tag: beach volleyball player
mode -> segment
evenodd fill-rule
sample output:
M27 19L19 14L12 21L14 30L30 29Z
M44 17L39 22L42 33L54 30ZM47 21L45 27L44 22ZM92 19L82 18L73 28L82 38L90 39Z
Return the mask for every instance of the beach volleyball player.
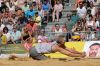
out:
M49 58L44 55L46 53L50 53L59 52L65 55L72 57L85 57L85 53L83 52L79 52L75 50L65 47L64 43L65 45L65 40L63 35L59 35L61 36L58 36L57 41L50 43L46 43L38 44L30 49L29 53L31 58L38 60L44 60Z

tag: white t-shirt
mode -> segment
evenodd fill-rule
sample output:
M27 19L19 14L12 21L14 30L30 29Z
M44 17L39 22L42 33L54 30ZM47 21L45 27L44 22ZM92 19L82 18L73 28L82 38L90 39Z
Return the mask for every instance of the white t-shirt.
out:
M8 42L11 38L11 34L9 33L5 34L2 35L5 35L7 38L7 40Z
M1 8L1 3L4 1L0 0L0 6Z
M82 18L86 13L87 11L85 7L84 8L83 6L81 10L79 6L77 9L77 14L80 15L78 16Z
M1 24L0 29L1 32L5 26L4 24Z
M55 29L55 33L63 32L61 28L58 30Z
M13 7L8 7L10 12L15 12L15 6L11 6Z
M98 21L96 21L95 25L96 27L100 27L100 22Z
M87 26L94 26L94 21L87 21Z
M94 6L91 10L92 17L93 16L95 16L96 12L96 8Z

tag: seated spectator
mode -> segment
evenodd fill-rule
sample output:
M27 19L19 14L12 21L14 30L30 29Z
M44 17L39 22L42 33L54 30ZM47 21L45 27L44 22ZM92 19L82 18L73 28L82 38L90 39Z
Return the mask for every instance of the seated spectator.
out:
M52 15L53 19L52 19L54 23L55 19L55 14L58 22L59 22L59 15L60 17L62 13L63 5L59 2L61 1L57 1L57 2L54 6L53 14Z
M78 14L80 18L85 18L86 16L87 11L85 6L84 6L82 2L79 2L79 6L77 8L77 14Z
M22 44L25 43L26 40L30 37L31 37L31 35L28 28L26 27L25 26L22 30L21 34L21 38Z
M44 5L43 3L42 7L44 17L46 13L47 20L47 22L48 24L49 16L50 4L48 3L46 2L48 1L44 1Z
M26 24L26 25L27 28L32 35L33 31L34 33L37 28L37 26L35 22L36 21L31 20L33 19L31 17L28 22L30 22Z
M94 30L95 26L95 21L93 20L93 16L91 15L89 15L89 21L86 21L86 27L87 29L90 28L92 32Z
M68 26L68 30L72 30L74 25L78 22L79 18L79 16L77 15L75 10L74 10L71 12L73 13L68 16L69 18L68 17L69 21L67 28Z
M96 17L99 17L100 13L100 8L98 8L96 13Z
M9 32L12 32L13 28L13 22L9 22L6 26L8 28Z
M2 45L6 45L7 43L7 37L6 36L1 33L3 32L0 32L0 48Z
M35 3L37 2L32 2L32 4L31 4L35 12L39 11L38 10L38 4Z
M13 0L13 3L17 8L18 4L18 0Z
M86 36L86 40L89 41L91 41L95 39L96 37L96 36L95 32L92 32L90 28L88 28L88 32Z
M97 19L96 17L96 21L95 26L98 32L99 30L100 32L100 15Z
M33 43L31 42L33 41L32 38L28 38L23 45L23 47L27 50L25 51L29 51L32 47Z
M0 22L0 32L4 30L2 29L6 26L4 24Z
M38 38L36 39L38 39L38 43L48 43L49 41L47 36L45 36L45 30L43 29L42 28L39 36L38 34Z
M8 9L9 7L9 12L13 14L15 13L15 7L12 3L8 2L7 5Z
M4 34L7 38L7 42L11 40L11 34L7 31L9 31L7 27L4 27L3 30L3 36Z
M21 32L16 29L18 28L14 26L13 31L11 33L11 37L12 41L16 43L16 44L20 42L21 36Z
M41 26L41 20L42 22L41 16L38 15L38 11L36 14L35 12L34 21L35 21L37 25Z
M25 1L23 6L22 9L25 13L28 9L29 11L29 6L27 2Z
M74 27L77 27L75 31L83 31L85 27L83 24L84 23L82 19L79 19L77 23L76 23Z
M25 16L25 13L23 11L22 13L19 17L18 20L19 24L24 25L28 22L28 20Z
M94 21L96 17L95 16L97 11L95 6L94 5L92 1L90 2L91 12L91 16L92 14Z
M62 27L62 31L65 32L67 32L67 27L66 22Z
M76 24L80 17L78 16L80 15L77 15L75 10L73 10L72 13L71 17L71 21L73 24L74 26Z
M42 19L44 17L42 8L40 7L38 7L38 13L40 17L41 15Z
M32 6L29 6L29 11L28 9L25 13L25 15L27 18L34 17L35 13L35 11L34 11Z
M63 32L62 29L59 24L55 24L52 28L52 32L58 33L61 32L59 33Z

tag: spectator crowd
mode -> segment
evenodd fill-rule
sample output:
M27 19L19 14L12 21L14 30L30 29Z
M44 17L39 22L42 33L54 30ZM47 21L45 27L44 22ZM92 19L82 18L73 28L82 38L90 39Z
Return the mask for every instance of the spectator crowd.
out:
M64 4L67 4L71 5L70 0L0 0L0 45L3 44L7 44L11 43L16 44L20 43L24 44L24 43L28 44L32 43L51 42L51 40L49 40L45 33L46 29L45 28L48 24L49 22L56 23L50 27L50 32L57 33L57 37L58 35L58 33L62 33L66 34L66 41L75 40L75 42L77 38L77 41L84 40L98 40L100 37L100 4L99 0L81 0L74 4L75 7L67 14L66 18L66 23L65 23L62 25L58 24L60 23L60 19L61 19L63 15L62 11L63 13L64 6L69 6ZM27 46L26 44L25 47Z

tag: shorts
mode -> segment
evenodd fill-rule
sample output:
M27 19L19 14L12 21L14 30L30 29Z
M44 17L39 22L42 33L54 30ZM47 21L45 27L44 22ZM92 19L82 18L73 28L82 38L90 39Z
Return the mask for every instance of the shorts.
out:
M49 58L44 55L40 53L38 53L35 47L32 47L29 52L31 58L37 60L45 60Z

